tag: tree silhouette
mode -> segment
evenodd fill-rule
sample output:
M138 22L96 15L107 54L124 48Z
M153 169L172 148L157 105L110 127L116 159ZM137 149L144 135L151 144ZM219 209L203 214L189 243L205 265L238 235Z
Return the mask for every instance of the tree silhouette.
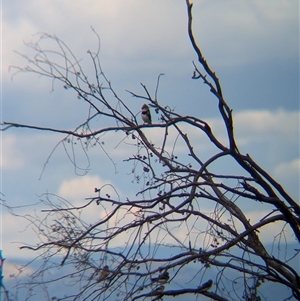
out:
M204 83L215 97L227 136L227 141L221 141L207 122L195 116L184 116L158 98L160 74L153 95L143 83L143 94L127 91L137 100L148 105L152 114L159 116L159 122L141 124L139 114L117 94L100 65L100 45L96 52L88 51L94 73L92 81L72 51L64 42L54 35L42 34L37 43L27 45L35 51L33 58L23 55L28 62L27 67L15 67L16 73L31 72L61 83L65 89L75 92L78 98L88 106L88 117L73 130L58 129L8 122L2 123L2 131L11 128L29 128L41 131L49 131L64 135L60 143L73 147L77 143L87 155L90 148L96 147L105 152L102 139L107 133L119 141L118 146L133 153L123 160L132 167L131 172L140 188L134 198L123 197L112 184L95 188L95 197L86 199L78 208L61 197L48 193L40 198L46 209L39 215L24 216L37 231L40 242L36 245L24 245L22 249L29 249L37 253L36 259L43 261L27 281L18 283L18 290L26 289L25 300L34 299L40 292L47 300L160 300L183 295L193 299L205 296L207 300L264 300L264 287L278 285L286 289L286 300L300 299L300 279L292 263L299 254L299 250L290 250L285 235L293 235L296 240L300 241L300 230L299 225L300 207L278 183L247 154L242 154L235 139L232 111L225 100L220 81L205 59L195 39L192 28L192 3L186 0L188 21L188 35L197 57L191 79ZM279 229L271 251L260 236L260 231L276 225ZM195 137L205 137L215 150L208 159L202 158ZM247 214L248 204L269 212L259 221L251 221ZM101 216L96 222L83 218L84 214L99 208ZM62 292L48 290L51 285L64 285ZM45 40L51 42L56 48L42 48ZM225 162L230 162L234 173L223 168ZM275 250L285 248L284 256ZM107 160L115 161L107 152ZM76 167L76 159L72 158L72 162Z

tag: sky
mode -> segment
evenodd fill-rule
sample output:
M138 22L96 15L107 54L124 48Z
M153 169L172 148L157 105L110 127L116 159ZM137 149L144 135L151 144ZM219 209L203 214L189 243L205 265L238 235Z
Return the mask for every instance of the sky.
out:
M1 120L6 121L59 128L73 129L87 115L82 113L82 104L73 100L77 97L56 83L53 90L51 81L33 74L15 74L11 66L24 66L27 62L15 52L31 55L30 49L23 43L36 42L40 33L55 34L71 48L84 65L88 66L88 50L97 50L97 40L91 28L95 29L101 40L100 58L103 70L120 96L138 113L142 104L140 100L132 98L126 90L142 93L141 82L154 94L157 78L160 73L164 73L160 81L158 96L161 103L172 107L183 114L195 115L207 121L219 136L224 135L215 100L202 82L191 80L193 69L192 61L197 60L187 36L187 20L185 0L88 0L84 1L72 0L17 0L2 2L2 37ZM285 187L294 198L299 200L299 1L260 0L252 1L227 0L223 1L195 0L193 9L195 37L206 59L221 81L226 100L233 110L237 140L242 152L248 153ZM106 183L112 183L125 195L134 195L136 187L127 183L132 180L128 174L130 166L122 161L127 154L118 147L115 138L106 136L106 147L117 162L116 169L97 148L90 151L90 170L86 176L77 175L60 144L47 162L53 149L64 136L22 129L11 129L1 133L1 191L3 199L19 213L38 211L39 196L46 192L57 194L79 204L86 197L94 196L94 188ZM1 229L1 247L4 257L20 258L29 256L19 249L19 245L35 238L25 233L26 223L12 215L2 206ZM211 150L206 141L198 145L203 151L204 158L210 156ZM78 162L84 169L89 162L78 152ZM13 272L13 261L7 259L7 273ZM249 209L255 215L255 208Z

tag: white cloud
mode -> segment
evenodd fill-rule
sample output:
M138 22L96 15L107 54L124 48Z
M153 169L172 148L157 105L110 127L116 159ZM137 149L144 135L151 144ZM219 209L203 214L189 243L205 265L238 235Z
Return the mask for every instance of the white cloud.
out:
M11 52L13 48L23 53L28 53L28 49L22 46L22 41L36 41L37 37L31 35L41 32L45 32L56 35L69 45L75 54L79 54L79 58L86 55L87 49L96 50L97 46L97 39L90 29L92 25L101 37L101 56L109 61L109 65L118 69L131 67L127 62L132 59L140 63L147 62L146 56L153 62L154 57L158 58L162 54L174 56L175 54L182 55L183 49L189 49L189 45L185 43L179 43L173 33L180 31L185 37L185 5L177 6L179 4L158 2L154 4L146 1L142 2L134 0L126 1L92 1L81 2L67 1L31 1L27 2L25 6L18 7L18 11L23 13L6 20L15 8L15 4L6 4L5 9L10 12L4 15L5 30L3 42L4 48L4 70L11 64L20 65L20 60L13 56ZM172 19L164 17L168 14L177 15L181 12L182 17L175 24ZM139 62L138 57L144 58ZM131 62L133 69L135 63ZM55 15L55 22L52 21ZM147 64L149 68L152 64Z
M274 172L276 176L285 177L294 177L292 176L298 174L299 177L300 163L300 158L298 158L291 161L282 163L281 163L277 166L276 167Z
M2 212L1 223L4 227L1 232L1 239L3 254L4 257L11 258L22 258L27 257L31 258L37 254L35 252L24 249L20 249L21 246L28 245L34 245L39 242L39 237L31 230L34 228L26 218L18 216L16 216L6 212Z
M247 126L252 127L256 131L265 131L280 132L286 134L290 133L290 132L294 134L297 130L296 126L299 121L299 112L290 112L280 109L274 112L266 111L251 111L238 113L237 117L241 125L245 122L248 123Z
M299 185L300 181L300 161L299 157L295 159L285 162L279 162L275 167L274 165L273 173L275 178L284 188L288 193L291 193L291 196L294 197L294 200L299 203L300 201L300 189Z
M16 170L21 168L25 166L26 162L25 154L24 154L18 146L19 144L19 140L17 136L15 135L4 135L2 134L1 140L2 146L0 149L1 153L0 154L1 157L0 162L0 168L3 170Z
M290 227L283 221L277 221L268 224L258 229L258 235L265 245L266 244L276 243L276 242L280 241L284 243L291 243L295 242L295 237ZM258 222L262 219L268 215L269 217L270 211L262 210L257 210L255 211L247 212L246 215L252 225Z
M13 24L4 17L2 22L3 22L2 52L3 60L3 74L4 78L10 79L11 74L8 74L9 66L13 64L18 65L24 64L24 59L14 53L14 51L18 51L21 49L24 51L21 53L25 53L26 49L24 47L24 41L31 39L33 34L37 32L36 28L28 21L22 20Z
M234 116L235 129L238 139L247 140L247 143L252 143L253 140L266 140L275 139L279 140L279 136L280 137L285 140L290 141L294 141L297 139L299 130L299 122L300 112L291 112L280 109L276 111L258 110L237 112Z
M135 0L110 2L110 0L77 2L71 1L41 1L31 0L18 7L19 14L14 14L17 8L15 3L5 3L4 8L4 33L3 37L4 71L9 64L16 62L16 58L11 56L11 49L15 49L25 52L24 48L20 44L23 40L27 41L32 39L31 35L41 31L60 36L80 57L96 44L96 40L89 28L92 24L101 37L101 52L108 64L122 72L126 69L126 74L130 70L136 70L142 65L151 68L157 64L162 69L169 68L169 60L177 58L177 66L180 62L179 58L191 57L192 53L186 30L187 24L186 8L184 1L139 1ZM212 2L202 1L194 3L194 25L196 36L208 59L212 58L214 64L230 66L234 64L241 64L273 58L286 57L297 54L298 44L295 37L298 26L297 5L296 1L285 2L279 1L267 1L263 3L259 1L243 2L234 0L223 2Z
M254 110L240 111L233 114L234 124L234 130L237 143L242 149L243 151L248 152L254 148L261 149L261 146L266 143L271 143L276 144L279 149L286 145L295 144L299 141L299 125L300 111L288 111L281 109L275 111L259 110ZM207 150L212 154L212 147L211 143L205 136L203 132L187 125L179 123L178 125L185 134L186 132L196 152ZM210 126L213 132L218 139L227 147L228 143L225 125L221 117L217 118L209 118L205 120ZM172 127L168 133L168 141L175 141L178 133ZM176 150L187 152L187 148L183 146L182 140L178 138ZM149 135L152 134L154 140L156 135L156 141L158 141L158 137L163 137L163 132L161 131L159 136L159 130L151 132L149 129ZM169 150L173 148L173 143L169 143L168 146Z
M54 134L37 132L35 133L33 132L29 133L28 131L24 134L21 129L19 134L14 134L8 130L2 133L2 152L1 156L2 156L0 163L3 170L24 170L27 168L35 169L35 167L42 169L42 165L46 162L47 157L46 156L50 154L53 148L59 140L59 136ZM36 166L40 163L40 167Z
M94 191L95 188L99 188L105 184L106 183L97 176L92 176L86 175L86 176L74 178L73 179L65 180L62 182L58 191L58 195L69 200L74 201L79 201L81 202L83 198L89 197L93 197L95 196Z

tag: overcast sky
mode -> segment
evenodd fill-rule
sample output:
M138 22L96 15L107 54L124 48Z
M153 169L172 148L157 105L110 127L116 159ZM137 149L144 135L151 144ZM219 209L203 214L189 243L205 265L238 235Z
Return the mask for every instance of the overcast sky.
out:
M196 57L188 40L186 6L184 0L88 0L84 1L72 0L17 0L2 2L2 97L1 104L2 120L7 121L71 129L87 116L74 101L75 96L57 85L51 93L51 81L29 74L20 74L11 78L13 71L8 72L11 65L23 66L27 63L13 51L30 54L23 42L36 42L39 33L44 32L56 35L64 41L84 63L88 61L87 49L96 50L97 42L90 26L96 30L101 39L101 62L105 73L121 97L138 113L142 104L139 100L132 98L125 90L142 93L141 82L154 93L157 76L161 73L165 74L161 79L158 95L161 103L175 108L183 114L194 114L208 121L214 130L221 136L222 132L216 101L201 82L191 80L193 69L192 62ZM241 150L249 154L283 185L292 196L299 199L299 0L286 1L276 0L255 1L225 0L194 0L194 30L196 38L208 62L218 75L223 86L225 97L234 112L236 134ZM64 136L19 129L12 129L1 134L2 145L1 168L2 172L1 190L8 205L17 206L37 203L39 195L47 191L67 198L71 201L80 203L87 197L93 196L94 187L111 182L125 195L133 195L137 187L128 185L130 167L122 162L125 156L120 149L115 149L115 141L106 140L107 146L118 163L116 176L113 166L102 153L95 149L90 152L91 170L86 177L77 176L61 145L55 152L43 172L43 167L52 150ZM2 208L2 249L6 258L27 256L18 249L20 242L29 240L28 236L17 230L22 230L22 222L9 214ZM199 145L203 150L204 157L211 155L209 145ZM84 159L80 164L86 166Z

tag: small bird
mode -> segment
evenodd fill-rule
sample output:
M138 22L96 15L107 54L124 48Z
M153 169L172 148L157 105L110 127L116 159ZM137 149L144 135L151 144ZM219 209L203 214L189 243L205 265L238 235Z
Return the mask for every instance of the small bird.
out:
M144 122L145 123L151 124L152 123L151 119L151 115L150 110L147 104L144 104L141 109L142 109L141 115L142 119Z
M151 281L154 282L163 283L167 283L169 279L169 273L166 271L160 275L159 276L155 278L151 278Z
M161 294L164 290L165 287L162 285L154 289L151 293L151 295Z
M198 288L198 292L203 292L209 290L212 286L213 282L211 279L209 280L200 286Z
M101 271L100 275L98 279L98 282L105 280L109 274L109 268L106 264L106 267L105 265Z

